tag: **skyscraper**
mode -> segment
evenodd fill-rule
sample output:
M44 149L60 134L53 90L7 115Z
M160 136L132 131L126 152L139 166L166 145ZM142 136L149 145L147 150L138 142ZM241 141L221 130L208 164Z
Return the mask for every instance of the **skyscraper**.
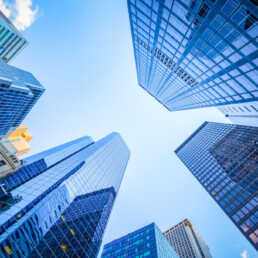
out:
M218 109L230 120L234 123L237 124L243 125L254 126L258 127L258 101L253 101L255 102L249 102L237 104L228 105L219 107Z
M29 144L29 141L34 137L27 131L28 127L21 124L20 126L13 131L9 131L8 135L4 136L6 137L2 139L1 142L11 153L17 155L15 156L20 156L24 155L28 153L31 147Z
M31 73L22 70L8 65L0 59L0 140L11 130L12 131L16 129L27 115L31 109L38 100L43 93L45 89L36 79Z
M208 1L186 0L128 0L128 7L137 73L139 85L148 92L169 110L173 111L249 102L258 100L257 69L258 60L257 41L258 29L257 20L258 14L255 1L230 1L212 0Z
M257 227L258 215L258 202L257 198L258 188L258 128L246 126L205 122L175 151L177 155L201 184L218 204L254 247L258 250L258 231Z
M163 233L164 235L179 255L181 257L206 258L210 258L212 257L209 251L208 247L200 235L188 219L186 219L171 228Z
M95 143L90 137L83 137L22 160L23 166L4 181L4 186L8 196L1 197L0 216L0 253L3 257L8 255L33 257L58 255L64 257L96 257L102 241L103 234L122 180L130 154L129 150L119 134L113 133Z
M10 131L14 130L18 127L45 90L41 84L36 79L31 73L22 70L6 64L14 58L28 43L15 27L0 10L0 87L0 140Z
M28 43L26 40L19 32L15 27L4 14L0 11L0 55L1 59L7 63L13 59L18 53L22 51L22 50Z
M127 235L113 241L105 245L101 258L111 257L145 257L176 258L180 258L176 252L173 248L169 243L155 223L151 224L146 226Z

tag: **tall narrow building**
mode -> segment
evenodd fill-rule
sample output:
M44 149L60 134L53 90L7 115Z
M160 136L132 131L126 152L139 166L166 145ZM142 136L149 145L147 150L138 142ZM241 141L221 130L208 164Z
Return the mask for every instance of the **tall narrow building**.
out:
M89 137L83 137L22 160L23 166L6 179L3 186L7 194L0 199L0 256L5 257L9 255L16 257L22 256L31 257L96 257L98 253L106 226L124 174L130 153L128 148L119 134L113 133L96 142Z
M203 258L209 258L213 257L211 255L208 247L200 235L188 219L186 219L171 228L163 233L164 235L179 255L180 257Z
M136 67L139 85L149 93L170 111L184 110L205 107L217 106L258 101L257 67L258 61L257 41L258 31L257 19L258 15L257 2L253 0L247 1L242 0L236 1L207 0L203 1L191 0L128 0L128 6Z
M26 39L20 33L4 14L0 11L0 55L1 59L7 63L11 61L17 54L19 54L28 43Z
M258 186L258 128L246 126L205 122L175 151L177 155L206 190L254 247L258 250L258 230L257 226L258 216L258 200L257 200Z
M128 234L105 245L103 252L101 256L103 258L128 257L138 257L173 258L180 258L176 252L173 248L169 243L155 223L151 224L146 226L133 232Z

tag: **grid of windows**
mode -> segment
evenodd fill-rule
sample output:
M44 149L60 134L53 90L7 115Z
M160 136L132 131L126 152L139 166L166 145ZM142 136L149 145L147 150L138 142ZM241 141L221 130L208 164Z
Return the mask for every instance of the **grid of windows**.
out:
M199 129L195 132L175 151L178 156L202 185L252 244L258 250L258 204L257 194L258 184L258 164L257 160L258 156L258 128L246 126L205 122Z
M7 194L0 198L0 256L4 257L10 255L32 257L54 256L58 255L66 257L79 256L96 257L102 240L103 234L129 158L130 152L120 135L116 133L112 133L94 144L90 137L84 137L30 157L21 162L25 165L4 181Z
M105 245L103 252L101 257L105 258L112 257L120 258L127 257L133 257L137 258L150 257L175 258L179 257L178 255L163 235L157 226L153 223L129 234L113 241Z
M7 131L13 130L20 125L20 124L43 93L45 89L43 87L35 78L31 73L22 70L8 65L0 59L0 124L0 140L9 132Z
M207 258L211 258L211 255L208 247L197 231L192 225L189 220L186 219L165 232L163 233L164 235L179 255L181 257L190 257L203 258L201 257Z
M4 14L0 11L0 57L7 63L13 59L18 53L22 51L22 50L28 43L26 40L13 25Z
M207 0L203 1L191 0L128 0L128 7L131 27L138 80L140 85L167 108L171 111L246 102L258 100L257 69L258 60L257 41L258 26L257 21L258 13L254 1L213 1Z

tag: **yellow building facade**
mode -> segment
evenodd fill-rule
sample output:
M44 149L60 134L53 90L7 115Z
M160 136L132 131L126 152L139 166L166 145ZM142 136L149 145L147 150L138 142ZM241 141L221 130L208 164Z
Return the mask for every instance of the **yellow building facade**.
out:
M31 134L27 131L28 129L28 127L22 124L15 130L8 133L1 141L1 142L11 153L16 155L17 156L21 156L27 154L31 148L30 144L29 146L29 141L33 138L32 134Z

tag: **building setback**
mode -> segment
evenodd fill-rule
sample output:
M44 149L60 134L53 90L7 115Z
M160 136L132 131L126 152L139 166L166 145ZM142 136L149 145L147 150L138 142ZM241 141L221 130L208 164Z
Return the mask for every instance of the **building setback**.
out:
M149 225L135 231L127 235L113 241L105 245L101 258L116 257L116 258L120 257L136 257L140 258L145 257L176 258L180 258L176 252L163 235L155 223Z
M164 235L179 255L180 257L207 258L211 258L212 256L211 255L208 247L200 235L188 219L186 219L171 228L163 233Z
M201 184L255 248L258 250L258 227L257 223L258 219L257 196L258 190L258 127L253 127L238 125L205 122L175 151L177 155Z
M33 257L45 256L82 257L96 257L98 253L106 226L126 168L130 153L128 148L119 134L113 133L96 142L89 137L83 137L32 156L21 161L23 166L15 172L4 181L4 189L8 194L0 198L0 256L5 257L9 255L16 257L20 256Z
M257 70L258 58L257 44L258 27L257 23L258 11L256 7L257 3L253 0L225 1L219 0L215 1L179 0L128 0L128 7L138 81L139 85L154 97L170 111L184 110L198 108L250 102L258 100Z

